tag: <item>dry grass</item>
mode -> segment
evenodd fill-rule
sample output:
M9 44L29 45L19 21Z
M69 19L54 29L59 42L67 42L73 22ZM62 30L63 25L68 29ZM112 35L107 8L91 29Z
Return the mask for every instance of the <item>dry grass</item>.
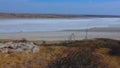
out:
M73 67L73 65L75 66L76 64L76 66L80 64L83 66L83 67L88 65L89 67L91 63L93 66L94 64L93 65L91 61L92 59L89 58L92 57L92 53L88 51L91 49L87 48L89 49L86 48L86 50L82 49L84 50L80 50L80 48L74 47L58 46L40 46L40 51L39 53L31 54L18 53L8 54L0 54L0 67L3 68L19 68L17 67L22 68L58 68L58 66L65 66L61 68L66 68L66 63L68 68L69 65L69 67ZM87 61L88 60L90 61Z
M70 43L53 44L49 45L43 45L39 46L40 50L38 53L30 54L20 53L4 54L0 53L0 68L120 68L120 64L119 59L120 61L120 56L116 55L112 55L109 53L112 49L111 47L115 46L113 47L119 46L120 42L116 40L104 39L98 39L94 40L82 41L77 41Z
M107 48L102 48L97 50L96 50L99 55L103 57L104 62L108 65L109 68L120 68L120 56L112 56L107 53L111 50Z

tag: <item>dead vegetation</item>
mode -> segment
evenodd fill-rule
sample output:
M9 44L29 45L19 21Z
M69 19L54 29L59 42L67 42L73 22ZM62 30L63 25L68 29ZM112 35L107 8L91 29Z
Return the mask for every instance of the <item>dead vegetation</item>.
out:
M85 40L80 41L76 41L69 43L65 43L65 42L58 44L52 44L46 45L48 44L41 44L43 45L38 44L40 49L38 53L31 54L19 53L6 54L0 53L0 68L120 68L120 51L119 53L120 47L120 41L116 40L106 39L94 39L96 40L91 40L83 41Z

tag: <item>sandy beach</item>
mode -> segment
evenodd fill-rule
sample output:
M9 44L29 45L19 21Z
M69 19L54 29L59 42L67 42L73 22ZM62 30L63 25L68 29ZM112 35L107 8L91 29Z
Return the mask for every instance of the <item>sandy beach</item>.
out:
M0 33L0 39L14 39L12 40L18 39L27 38L25 39L36 41L36 40L43 41L43 40L46 41L59 41L70 40L70 37L72 33L74 34L74 38L72 39L79 40L85 39L85 32L81 31L47 31L45 32L23 32L9 33ZM89 39L98 38L107 38L120 40L120 32L88 32L88 37Z

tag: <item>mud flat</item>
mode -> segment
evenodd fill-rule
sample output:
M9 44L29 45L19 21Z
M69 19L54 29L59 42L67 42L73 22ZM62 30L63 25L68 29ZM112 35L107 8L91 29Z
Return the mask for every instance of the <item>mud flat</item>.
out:
M0 39L14 39L12 40L17 39L26 38L26 39L35 41L36 40L37 40L44 41L42 40L47 41L60 41L69 40L72 33L74 34L74 38L72 39L79 40L85 39L85 32L83 31L47 31L45 32L24 32L10 33L0 33ZM120 40L120 32L88 32L88 37L89 39L98 38L108 38L113 39Z

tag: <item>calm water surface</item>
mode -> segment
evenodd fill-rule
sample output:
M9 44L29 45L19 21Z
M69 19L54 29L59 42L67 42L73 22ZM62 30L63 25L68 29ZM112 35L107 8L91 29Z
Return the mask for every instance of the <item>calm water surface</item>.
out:
M71 30L80 29L85 29L88 24L89 24L89 28L96 27L112 27L116 26L114 27L119 27L120 23L120 18L91 18L87 19L0 19L0 32L26 32L41 31L52 31L65 30L69 30L73 29Z

